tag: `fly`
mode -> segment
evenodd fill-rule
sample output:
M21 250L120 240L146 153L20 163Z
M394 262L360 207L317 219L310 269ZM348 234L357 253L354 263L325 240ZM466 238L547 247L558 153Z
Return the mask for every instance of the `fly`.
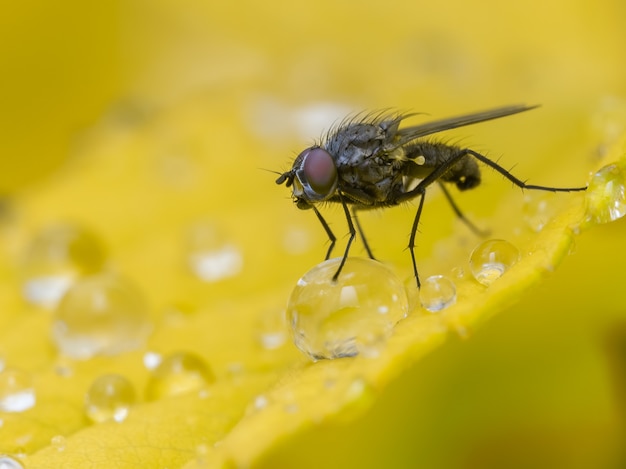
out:
M375 259L357 217L357 210L392 207L419 197L416 214L412 226L408 245L418 289L420 285L414 250L416 234L424 203L427 188L437 182L456 215L474 232L481 233L463 214L452 198L445 184L453 184L462 191L474 188L480 184L481 176L478 162L482 162L522 189L562 192L585 191L586 187L562 188L527 184L487 157L471 149L423 138L435 133L507 116L533 109L538 106L512 105L408 127L400 128L400 123L413 114L377 113L348 118L327 133L320 143L307 148L297 156L290 171L280 174L276 182L291 187L294 201L298 209L312 209L319 220L330 241L325 260L329 258L335 245L336 237L316 206L323 202L339 203L344 209L350 235L342 259L333 279L337 279L344 265L357 230L369 257Z

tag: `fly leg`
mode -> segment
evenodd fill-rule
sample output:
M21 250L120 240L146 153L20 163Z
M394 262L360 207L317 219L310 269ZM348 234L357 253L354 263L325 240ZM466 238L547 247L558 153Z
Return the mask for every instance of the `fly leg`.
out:
M343 257L338 268L332 279L334 283L337 280L343 268L348 256L349 250L354 239L356 235L356 231L353 223L351 215L343 196L339 190L337 193L339 195L340 201L345 213L350 235Z
M312 206L314 212L318 218L324 229L329 239L330 244L325 257L325 260L328 260L333 249L335 245L336 238L329 226L325 220L315 206Z
M376 260L368 243L366 239L356 212L357 210L358 209L354 208L352 210L352 216L356 224L356 227L358 231L359 235L363 242L366 251L370 259L375 260Z
M460 209L456 203L453 199L447 188L442 181L438 181L440 187L449 204L456 215L474 234L481 237L485 237L489 235L489 231L485 230L482 230L475 225L462 213Z
M417 283L417 288L420 289L421 285L419 278L416 262L414 251L416 234L423 207L425 196L425 192L420 193L420 200L414 221L413 223L409 241L408 248L410 250L415 278Z

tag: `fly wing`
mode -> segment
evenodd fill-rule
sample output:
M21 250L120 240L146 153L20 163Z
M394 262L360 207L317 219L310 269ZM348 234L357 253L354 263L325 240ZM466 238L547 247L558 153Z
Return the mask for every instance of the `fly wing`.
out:
M415 139L439 132L503 117L515 114L536 108L539 106L515 105L502 107L493 109L465 115L444 119L404 128L397 131L395 144L401 146Z

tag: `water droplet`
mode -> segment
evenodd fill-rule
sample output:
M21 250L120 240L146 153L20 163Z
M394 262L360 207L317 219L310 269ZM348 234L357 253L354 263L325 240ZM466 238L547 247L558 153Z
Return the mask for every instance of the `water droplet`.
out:
M99 377L93 382L88 391L85 398L85 407L86 413L90 420L96 423L100 423L109 420L113 420L120 423L126 419L132 406L136 401L136 394L133 385L123 376L115 374L107 374Z
M153 371L146 389L147 400L156 400L165 397L183 394L192 391L197 391L214 382L215 380L213 373L203 359L190 353L182 352L178 352L164 358L160 364Z
M214 282L237 275L241 270L243 266L243 259L240 250L234 245L228 242L214 225L207 223L195 225L189 232L188 237L188 251L187 256L189 265L192 271L202 280L208 282Z
M0 411L9 412L21 412L32 408L36 402L36 396L32 376L27 372L15 369L7 369L0 373Z
M623 165L617 164L612 164L602 168L594 174L585 193L586 205L586 224L600 224L614 221L626 215L626 171Z
M145 367L149 370L153 370L160 364L162 360L162 356L159 354L155 352L146 352L143 357L143 362Z
M54 225L44 229L34 237L27 250L23 264L23 294L27 301L44 306L51 307L57 304L67 290L79 277L101 271L105 261L104 249L98 238L90 232L80 227L71 225Z
M271 310L262 314L258 322L257 328L259 341L262 347L268 350L273 350L279 348L286 342L287 336L287 328L284 310Z
M283 236L283 247L288 254L295 255L302 254L308 251L311 247L311 235L309 230L305 230L304 228L292 226L287 228Z
M6 455L0 455L0 469L24 469L24 467L18 460L13 458L13 457Z
M553 194L540 193L537 192L533 193L526 193L524 196L524 203L522 209L522 216L525 223L533 232L540 232L543 228L550 220L552 218L553 212L550 208L549 199Z
M110 274L100 274L80 280L69 290L57 307L52 327L52 334L57 346L64 355L79 359L87 359L97 355L113 355L136 349L142 346L151 330L147 307L142 297L132 284Z
M255 397L254 402L254 407L259 410L260 410L266 407L269 403L268 398L263 395L259 395Z
M425 279L422 283L421 288L419 293L421 305L427 310L431 312L438 312L450 306L456 302L456 288L454 282L448 278L442 275L434 275Z
M57 451L61 452L65 450L66 440L64 436L60 435L57 435L51 438L51 445L57 449Z
M404 286L394 274L381 263L369 259L349 258L336 282L331 281L341 260L337 258L323 262L308 272L299 280L290 297L287 313L287 320L291 327L296 347L313 359L348 357L357 355L362 348L386 340L390 335L395 324L407 315L408 305Z
M482 243L474 249L470 256L470 268L475 279L482 284L488 286L500 277L518 261L520 257L519 250L506 240L495 239L486 241Z

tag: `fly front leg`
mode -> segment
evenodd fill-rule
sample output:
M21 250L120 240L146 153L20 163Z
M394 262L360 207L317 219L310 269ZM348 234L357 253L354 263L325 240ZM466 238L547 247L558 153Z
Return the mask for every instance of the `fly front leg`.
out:
M312 206L313 210L323 227L329 239L330 245L325 256L325 260L328 260L333 249L335 245L336 238L329 226L325 220L315 206Z

